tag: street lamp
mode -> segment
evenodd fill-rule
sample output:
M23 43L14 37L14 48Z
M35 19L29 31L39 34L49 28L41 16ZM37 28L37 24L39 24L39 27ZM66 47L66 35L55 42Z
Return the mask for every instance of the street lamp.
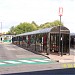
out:
M2 33L2 22L0 22L1 24L1 35Z

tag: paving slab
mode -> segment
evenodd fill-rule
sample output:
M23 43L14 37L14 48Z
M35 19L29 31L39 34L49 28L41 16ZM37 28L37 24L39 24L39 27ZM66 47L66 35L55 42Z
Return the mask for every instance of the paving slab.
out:
M55 61L62 63L71 62L75 62L75 55L62 55L64 56L55 55L49 54L51 55L47 55L43 53L43 55L44 55L49 58Z

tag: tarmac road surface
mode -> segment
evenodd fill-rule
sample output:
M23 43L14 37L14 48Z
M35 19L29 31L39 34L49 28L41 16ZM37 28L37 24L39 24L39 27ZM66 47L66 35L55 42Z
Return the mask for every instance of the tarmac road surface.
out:
M59 63L54 61L50 59L50 61L48 58L38 54L32 52L24 49L12 44L4 44L0 43L0 74L8 74L6 75L10 74L15 75L19 75L17 74L22 75L20 74L24 75L29 73L33 75L34 74L35 75L38 71L39 75L41 73L45 73L46 75L47 71L49 74L51 72L52 74L53 70L56 74L56 72L61 73L61 71L57 69L63 69L64 71L63 63ZM75 64L73 63L72 63L70 64ZM67 71L66 69L65 73ZM73 73L72 71L71 73Z

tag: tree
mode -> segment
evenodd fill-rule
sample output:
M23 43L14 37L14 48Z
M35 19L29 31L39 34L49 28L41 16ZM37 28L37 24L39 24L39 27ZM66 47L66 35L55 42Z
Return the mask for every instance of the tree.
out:
M7 33L8 34L14 34L15 27L13 25Z
M35 26L35 28L36 26L38 30L39 29L39 25L37 25L33 20L31 24Z
M14 34L14 32L17 34L19 34L32 31L37 30L37 26L36 25L25 22L23 23L21 23L15 27L13 26L9 29L11 30L7 32L10 34Z
M43 24L42 23L39 27L33 20L32 23L26 23L28 22L21 23L15 27L13 26L11 27L7 34L19 34L27 32L30 32L38 29L47 28L55 26L63 25L63 23L60 24L60 21L56 20L53 22L47 22Z
M63 25L62 21L61 24L59 20L55 20L53 23L54 26L62 26Z
M59 20L55 20L54 22L47 22L45 23L40 25L40 28L47 28L55 26L62 26L63 24L61 21L61 25Z

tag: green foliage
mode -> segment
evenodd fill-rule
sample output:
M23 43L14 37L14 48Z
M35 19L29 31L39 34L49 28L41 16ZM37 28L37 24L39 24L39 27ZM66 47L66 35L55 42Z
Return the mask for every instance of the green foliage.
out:
M36 26L38 30L39 28L39 27L33 20L31 24L35 26L35 28Z
M9 34L14 34L15 32L14 33L15 27L13 26L9 29L11 30L6 33Z
M63 23L60 24L60 21L56 20L53 22L47 22L43 24L42 23L39 27L33 20L32 23L26 23L28 22L21 23L15 27L13 25L7 33L8 34L19 34L27 32L29 32L39 29L47 28L55 26L63 25Z
M37 26L35 24L31 24L26 22L22 23L21 23L15 27L12 26L10 29L10 31L8 31L8 34L22 34L20 33L30 32L36 30L37 30ZM16 33L14 33L14 32L15 32Z
M47 28L55 26L60 26L64 24L62 22L60 25L60 21L56 20L53 22L46 22L45 24L41 24L40 27L41 28Z

